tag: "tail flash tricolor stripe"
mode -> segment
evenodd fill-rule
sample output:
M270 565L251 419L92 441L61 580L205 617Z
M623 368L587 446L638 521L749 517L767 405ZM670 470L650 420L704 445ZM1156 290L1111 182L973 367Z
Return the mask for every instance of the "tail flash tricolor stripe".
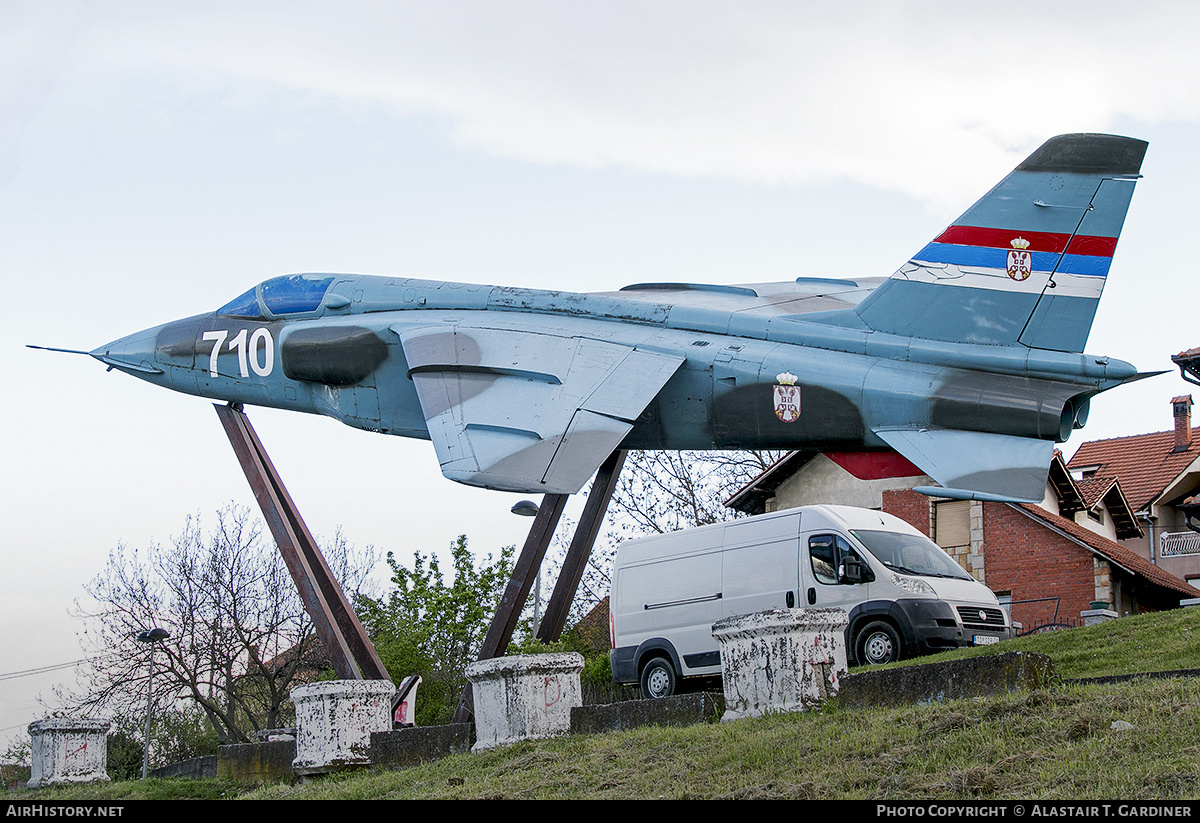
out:
M988 268L1007 275L1009 251L1014 250L1013 242L1024 243L1031 259L1031 270L1035 272L1057 272L1102 278L1107 275L1117 241L1117 237L1082 236L1036 231L1020 232L1012 230L967 226L952 226L912 258L916 261Z
M1141 140L1107 135L1065 135L1048 141L858 306L858 317L874 330L943 341L1025 346L1079 352L1083 349L1109 269L1147 144Z

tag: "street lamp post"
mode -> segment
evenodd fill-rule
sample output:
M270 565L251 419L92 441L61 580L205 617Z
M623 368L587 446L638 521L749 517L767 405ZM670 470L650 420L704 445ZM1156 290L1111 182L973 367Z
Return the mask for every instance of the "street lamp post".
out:
M536 636L540 621L541 599L541 566L539 565L535 579L533 626L531 636ZM535 517L539 511L538 505L531 500L521 500L509 510L514 514L530 517Z
M166 630L158 627L141 632L136 638L138 642L150 644L150 653L147 692L147 703L145 727L145 742L142 775L143 780L147 778L148 772L148 765L152 708L152 690L154 646L170 636Z

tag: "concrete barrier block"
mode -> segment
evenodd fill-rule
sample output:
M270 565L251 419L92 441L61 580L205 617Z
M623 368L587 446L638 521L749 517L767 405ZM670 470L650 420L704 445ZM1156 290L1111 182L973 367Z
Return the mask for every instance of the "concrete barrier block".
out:
M634 700L617 703L575 707L571 711L571 734L601 733L627 730L643 726L658 726L679 727L703 723L716 722L725 710L724 695L713 693L692 693L658 699Z
M200 779L216 778L218 774L218 757L214 755L208 755L177 762L149 770L148 777Z
M712 634L719 641L726 708L721 721L760 716L767 713L801 711L815 707L838 693L841 680L848 668L844 635L848 614L840 609L780 609L726 618L713 623Z
M469 722L426 727L409 727L382 732L376 732L371 735L370 759L373 767L389 769L400 769L415 766L451 755L469 752L474 741L474 727Z
M570 732L570 709L582 704L579 674L583 667L583 657L577 652L504 657L475 662L465 671L472 686L476 734L475 751L508 744L519 740L549 737Z
M970 658L877 670L864 670L851 673L843 678L838 703L845 708L858 708L870 706L894 706L998 695L1025 689L1045 689L1055 680L1052 660L1048 655L1024 652L1009 652Z
M292 764L296 754L296 744L294 740L282 741L224 745L218 748L217 761L217 777L240 783L271 783L295 780Z

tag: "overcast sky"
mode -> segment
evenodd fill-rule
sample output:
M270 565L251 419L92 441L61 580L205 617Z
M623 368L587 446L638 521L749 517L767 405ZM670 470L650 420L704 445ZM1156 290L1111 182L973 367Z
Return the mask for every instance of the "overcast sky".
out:
M208 401L151 386L85 358L26 349L25 343L87 349L152 325L215 308L267 277L299 271L361 272L582 291L609 290L637 281L758 282L806 276L887 276L1047 138L1064 132L1110 132L1148 139L1150 147L1087 351L1127 359L1143 370L1172 370L1169 355L1200 344L1191 308L1195 278L1188 260L1200 171L1199 6L1193 3L705 2L92 2L0 0L0 274L9 306L0 334L8 387L3 407L3 572L0 576L0 675L68 662L82 656L68 609L119 542L143 548L179 532L186 516L253 499ZM430 444L358 432L328 419L250 408L250 416L314 532L398 553L442 549L464 531L480 552L521 541L528 523L507 513L517 496L470 489L442 479ZM1174 372L1096 398L1088 427L1063 447L1068 455L1084 440L1170 428L1170 397L1192 391ZM0 741L44 714L34 698L65 674L0 680Z

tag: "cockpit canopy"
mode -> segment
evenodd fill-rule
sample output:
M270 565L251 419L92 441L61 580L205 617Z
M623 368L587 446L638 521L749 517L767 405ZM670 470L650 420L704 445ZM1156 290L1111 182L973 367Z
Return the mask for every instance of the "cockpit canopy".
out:
M295 274L272 278L247 291L217 310L218 315L242 318L275 318L283 316L316 312L320 308L323 297L335 278L331 275L309 274Z

